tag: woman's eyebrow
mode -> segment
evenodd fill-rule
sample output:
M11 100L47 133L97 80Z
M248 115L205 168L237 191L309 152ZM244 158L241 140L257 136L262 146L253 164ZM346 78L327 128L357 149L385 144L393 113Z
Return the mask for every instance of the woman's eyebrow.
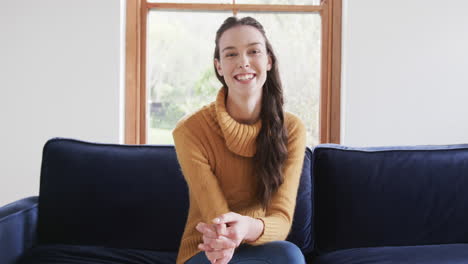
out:
M249 44L246 46L260 45L264 43L259 42L254 42Z
M260 45L263 43L259 42L255 42L247 44L247 47L255 45ZM227 46L229 47L225 47L222 51L223 53L225 50L232 49L236 49L236 48L232 46Z
M223 52L226 50L231 49L235 49L235 47L231 46L227 46L229 47L225 47L222 51Z

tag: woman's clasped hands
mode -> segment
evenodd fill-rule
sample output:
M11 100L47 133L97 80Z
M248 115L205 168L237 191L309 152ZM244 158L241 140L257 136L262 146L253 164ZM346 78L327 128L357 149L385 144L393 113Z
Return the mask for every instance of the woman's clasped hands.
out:
M245 216L232 212L230 212L213 219L212 223L207 223L199 222L196 228L203 236L203 243L198 245L199 250L205 251L206 255L211 264L227 264L233 256L235 248L236 248L244 241L255 241L260 236L263 231L263 221L247 216Z

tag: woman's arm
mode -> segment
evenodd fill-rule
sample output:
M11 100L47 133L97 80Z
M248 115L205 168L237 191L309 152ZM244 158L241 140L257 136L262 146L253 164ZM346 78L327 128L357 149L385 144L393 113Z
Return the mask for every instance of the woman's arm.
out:
M288 156L283 168L284 182L273 196L267 211L264 217L258 217L263 223L263 233L255 240L245 242L254 245L258 245L273 241L281 240L285 240L291 228L296 202L297 193L305 154L306 130L301 120L291 114L292 119L288 127Z
M305 128L301 121L297 117L293 116L291 122L288 128L288 157L283 167L284 181L277 191L273 196L267 211L264 217L258 217L260 208L255 210L247 210L245 215L230 212L219 216L212 221L216 224L228 224L228 237L239 243L244 240L247 244L257 245L279 240L285 240L291 228L294 211L296 203L297 192L301 174L305 152Z
M198 137L194 135L189 129L183 126L179 126L174 130L173 135L178 160L190 191L190 196L193 197L202 215L203 222L210 223L216 217L230 211L228 204L220 187L218 180L214 174L206 157L207 157L204 148L201 144Z

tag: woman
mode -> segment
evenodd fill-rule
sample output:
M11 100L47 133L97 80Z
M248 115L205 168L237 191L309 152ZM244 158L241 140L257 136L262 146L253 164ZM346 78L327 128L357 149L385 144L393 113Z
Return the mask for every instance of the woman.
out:
M251 17L240 18L228 17L217 31L214 57L215 73L223 86L218 93L216 101L180 121L174 130L173 135L178 159L189 188L190 208L176 263L196 264L205 263L217 264L234 263L304 263L304 259L299 248L293 244L285 241L292 223L298 186L305 150L305 128L299 118L283 111L283 95L275 56L261 24Z

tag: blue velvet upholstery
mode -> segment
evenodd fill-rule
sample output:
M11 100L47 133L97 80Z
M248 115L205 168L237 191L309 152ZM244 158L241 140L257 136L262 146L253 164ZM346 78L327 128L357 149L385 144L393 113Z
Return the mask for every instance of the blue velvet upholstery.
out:
M317 146L313 152L307 148L298 194L293 224L288 240L299 246L311 264L354 263L468 263L468 145L354 148L328 144ZM19 255L23 255L20 264L69 263L73 264L96 263L163 264L174 263L185 222L188 205L187 189L172 146L136 146L92 143L69 139L55 139L48 141L44 148L40 188L39 207L35 196L0 208L0 264L13 264ZM36 241L36 218L38 235Z
M69 245L59 244L48 244L44 245L40 245L33 248L24 255L17 264L96 264L174 264L177 256L177 252L163 252L147 250L126 249L112 248L97 246Z
M297 245L302 251L305 254L311 253L314 249L313 214L312 216L313 210L313 180L311 172L312 166L312 151L308 147L306 150L302 172L296 201L296 205L292 228L288 237L287 240Z
M38 197L28 197L6 205L0 208L0 263L5 264L14 263L27 249L31 248L36 241L37 205Z
M301 249L304 254L310 254L314 249L314 224L313 220L314 186L314 182L312 172L312 149L307 148L305 154L301 177L299 184L299 189L297 193L296 208L294 214L293 224L287 240L297 245Z
M177 252L185 222L188 209L188 197L186 185L177 163L175 152L173 146L156 146L152 145L136 146L92 143L69 139L56 138L49 141L44 147L40 186L38 228L38 245L25 259L25 263L36 263L41 257L53 255L54 248L47 245L65 246L70 245L80 245L93 246L94 257L98 260L102 255L106 255L105 250L131 249L155 252ZM313 250L311 172L310 162L313 153L307 148L301 179L301 185L297 199L297 210L288 240L298 245L305 254ZM75 248L70 252L76 252Z
M443 245L406 246L384 247L358 248L347 249L335 251L324 255L316 259L311 263L316 264L375 264L449 264L464 264L468 263L468 244L445 244Z
M185 223L188 209L187 187L178 165L175 152L172 146L133 146L91 143L66 139L52 139L44 146L39 199L38 240L39 244L62 244L93 245L106 247L140 249L159 251L177 251Z
M321 145L314 150L315 202L315 241L318 254L344 249L368 247L424 245L435 244L468 243L468 145L372 148L351 148L334 145Z

